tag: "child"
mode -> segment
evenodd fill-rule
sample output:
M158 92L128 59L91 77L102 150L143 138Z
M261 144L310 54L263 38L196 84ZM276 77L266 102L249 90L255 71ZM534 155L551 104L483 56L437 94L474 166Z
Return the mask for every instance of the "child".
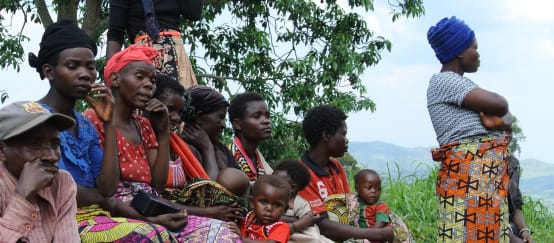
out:
M272 242L281 243L288 242L290 235L290 229L288 224L280 220L287 209L290 196L290 186L282 177L275 175L266 175L258 178L253 187L252 194L250 198L250 206L254 210L248 213L240 229L243 237L243 242L247 243L252 242Z
M289 202L289 208L283 217L284 221L288 222L291 229L291 238L289 242L333 242L321 234L318 227L313 224L321 218L319 214L313 214L307 201L297 194L307 186L310 180L310 175L306 168L296 160L283 160L275 166L273 174L283 177L289 182L291 189L291 196Z
M379 175L376 171L369 169L365 169L358 172L355 176L355 189L358 195L358 199L360 206L360 217L358 221L359 227L364 228L382 228L386 226L390 226L389 210L386 204L379 200L381 189L381 181Z

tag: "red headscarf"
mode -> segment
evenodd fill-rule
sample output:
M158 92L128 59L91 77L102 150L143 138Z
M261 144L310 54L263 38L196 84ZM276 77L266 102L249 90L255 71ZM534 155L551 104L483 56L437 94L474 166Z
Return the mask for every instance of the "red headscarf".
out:
M111 87L111 83L109 79L110 75L115 72L118 72L124 67L128 64L134 61L144 61L148 63L153 64L153 58L157 55L157 51L150 47L139 45L132 45L127 48L115 54L110 58L105 67L104 72L104 79L107 87Z

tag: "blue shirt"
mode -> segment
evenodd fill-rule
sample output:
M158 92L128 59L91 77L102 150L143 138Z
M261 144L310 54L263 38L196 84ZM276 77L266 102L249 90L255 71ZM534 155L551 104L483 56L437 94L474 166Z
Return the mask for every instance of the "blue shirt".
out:
M96 188L96 178L99 176L101 168L103 155L103 151L99 143L99 140L97 132L92 123L79 113L73 110L73 116L76 121L76 125L78 137L76 137L69 131L61 131L59 135L60 139L60 144L61 156L58 164L59 168L69 171L77 184L84 187L91 188ZM51 112L52 112L52 109L44 103L39 103Z

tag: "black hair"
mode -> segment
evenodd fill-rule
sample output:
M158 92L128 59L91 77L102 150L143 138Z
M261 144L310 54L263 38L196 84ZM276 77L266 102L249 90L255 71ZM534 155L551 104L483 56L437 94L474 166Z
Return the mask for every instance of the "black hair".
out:
M283 177L275 175L263 175L258 177L252 189L252 196L256 196L259 192L261 185L262 185L266 184L284 191L284 193L285 199L284 197L285 202L288 202L291 193L291 189L289 184Z
M235 96L231 100L228 113L229 113L229 118L231 121L236 118L243 118L247 107L247 103L249 102L256 101L264 101L263 97L257 93L249 92L245 92L247 93L242 93Z
M356 173L354 177L354 183L357 184L359 180L361 180L363 175L370 174L376 175L380 180L380 176L375 170L369 169L363 169Z
M153 96L154 98L158 98L162 96L167 93L174 93L180 96L184 96L185 90L185 89L174 77L164 74L160 73L156 73L156 88L155 92Z
M306 139L310 146L315 146L323 137L324 133L331 135L336 133L348 116L339 108L335 106L323 104L311 109L306 114L302 123L303 132Z
M299 191L303 190L310 182L310 175L306 167L296 160L286 159L287 160L282 160L274 167L274 171L285 171L287 174L296 185L297 186L296 190Z

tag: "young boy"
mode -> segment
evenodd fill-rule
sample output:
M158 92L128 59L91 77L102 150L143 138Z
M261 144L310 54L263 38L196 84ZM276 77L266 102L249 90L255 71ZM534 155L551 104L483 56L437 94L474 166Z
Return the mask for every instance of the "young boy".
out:
M275 166L273 174L283 177L288 181L291 188L291 196L289 200L289 209L282 218L284 222L288 222L291 229L291 238L288 242L334 242L321 234L318 227L314 224L321 219L320 215L312 213L309 203L303 198L297 194L307 186L310 181L310 174L306 168L296 160L283 160Z
M290 235L289 224L279 221L287 209L290 196L290 187L287 181L281 177L276 175L265 175L259 177L253 186L252 195L250 198L250 208L253 208L253 211L249 212L244 220L240 230L243 237L243 242L247 243L256 242L266 242L283 243L288 242Z
M390 226L389 210L386 204L380 200L381 186L381 181L379 175L376 171L369 169L365 169L358 172L355 176L355 189L357 193L360 206L360 217L358 221L359 228L382 228L386 226Z

